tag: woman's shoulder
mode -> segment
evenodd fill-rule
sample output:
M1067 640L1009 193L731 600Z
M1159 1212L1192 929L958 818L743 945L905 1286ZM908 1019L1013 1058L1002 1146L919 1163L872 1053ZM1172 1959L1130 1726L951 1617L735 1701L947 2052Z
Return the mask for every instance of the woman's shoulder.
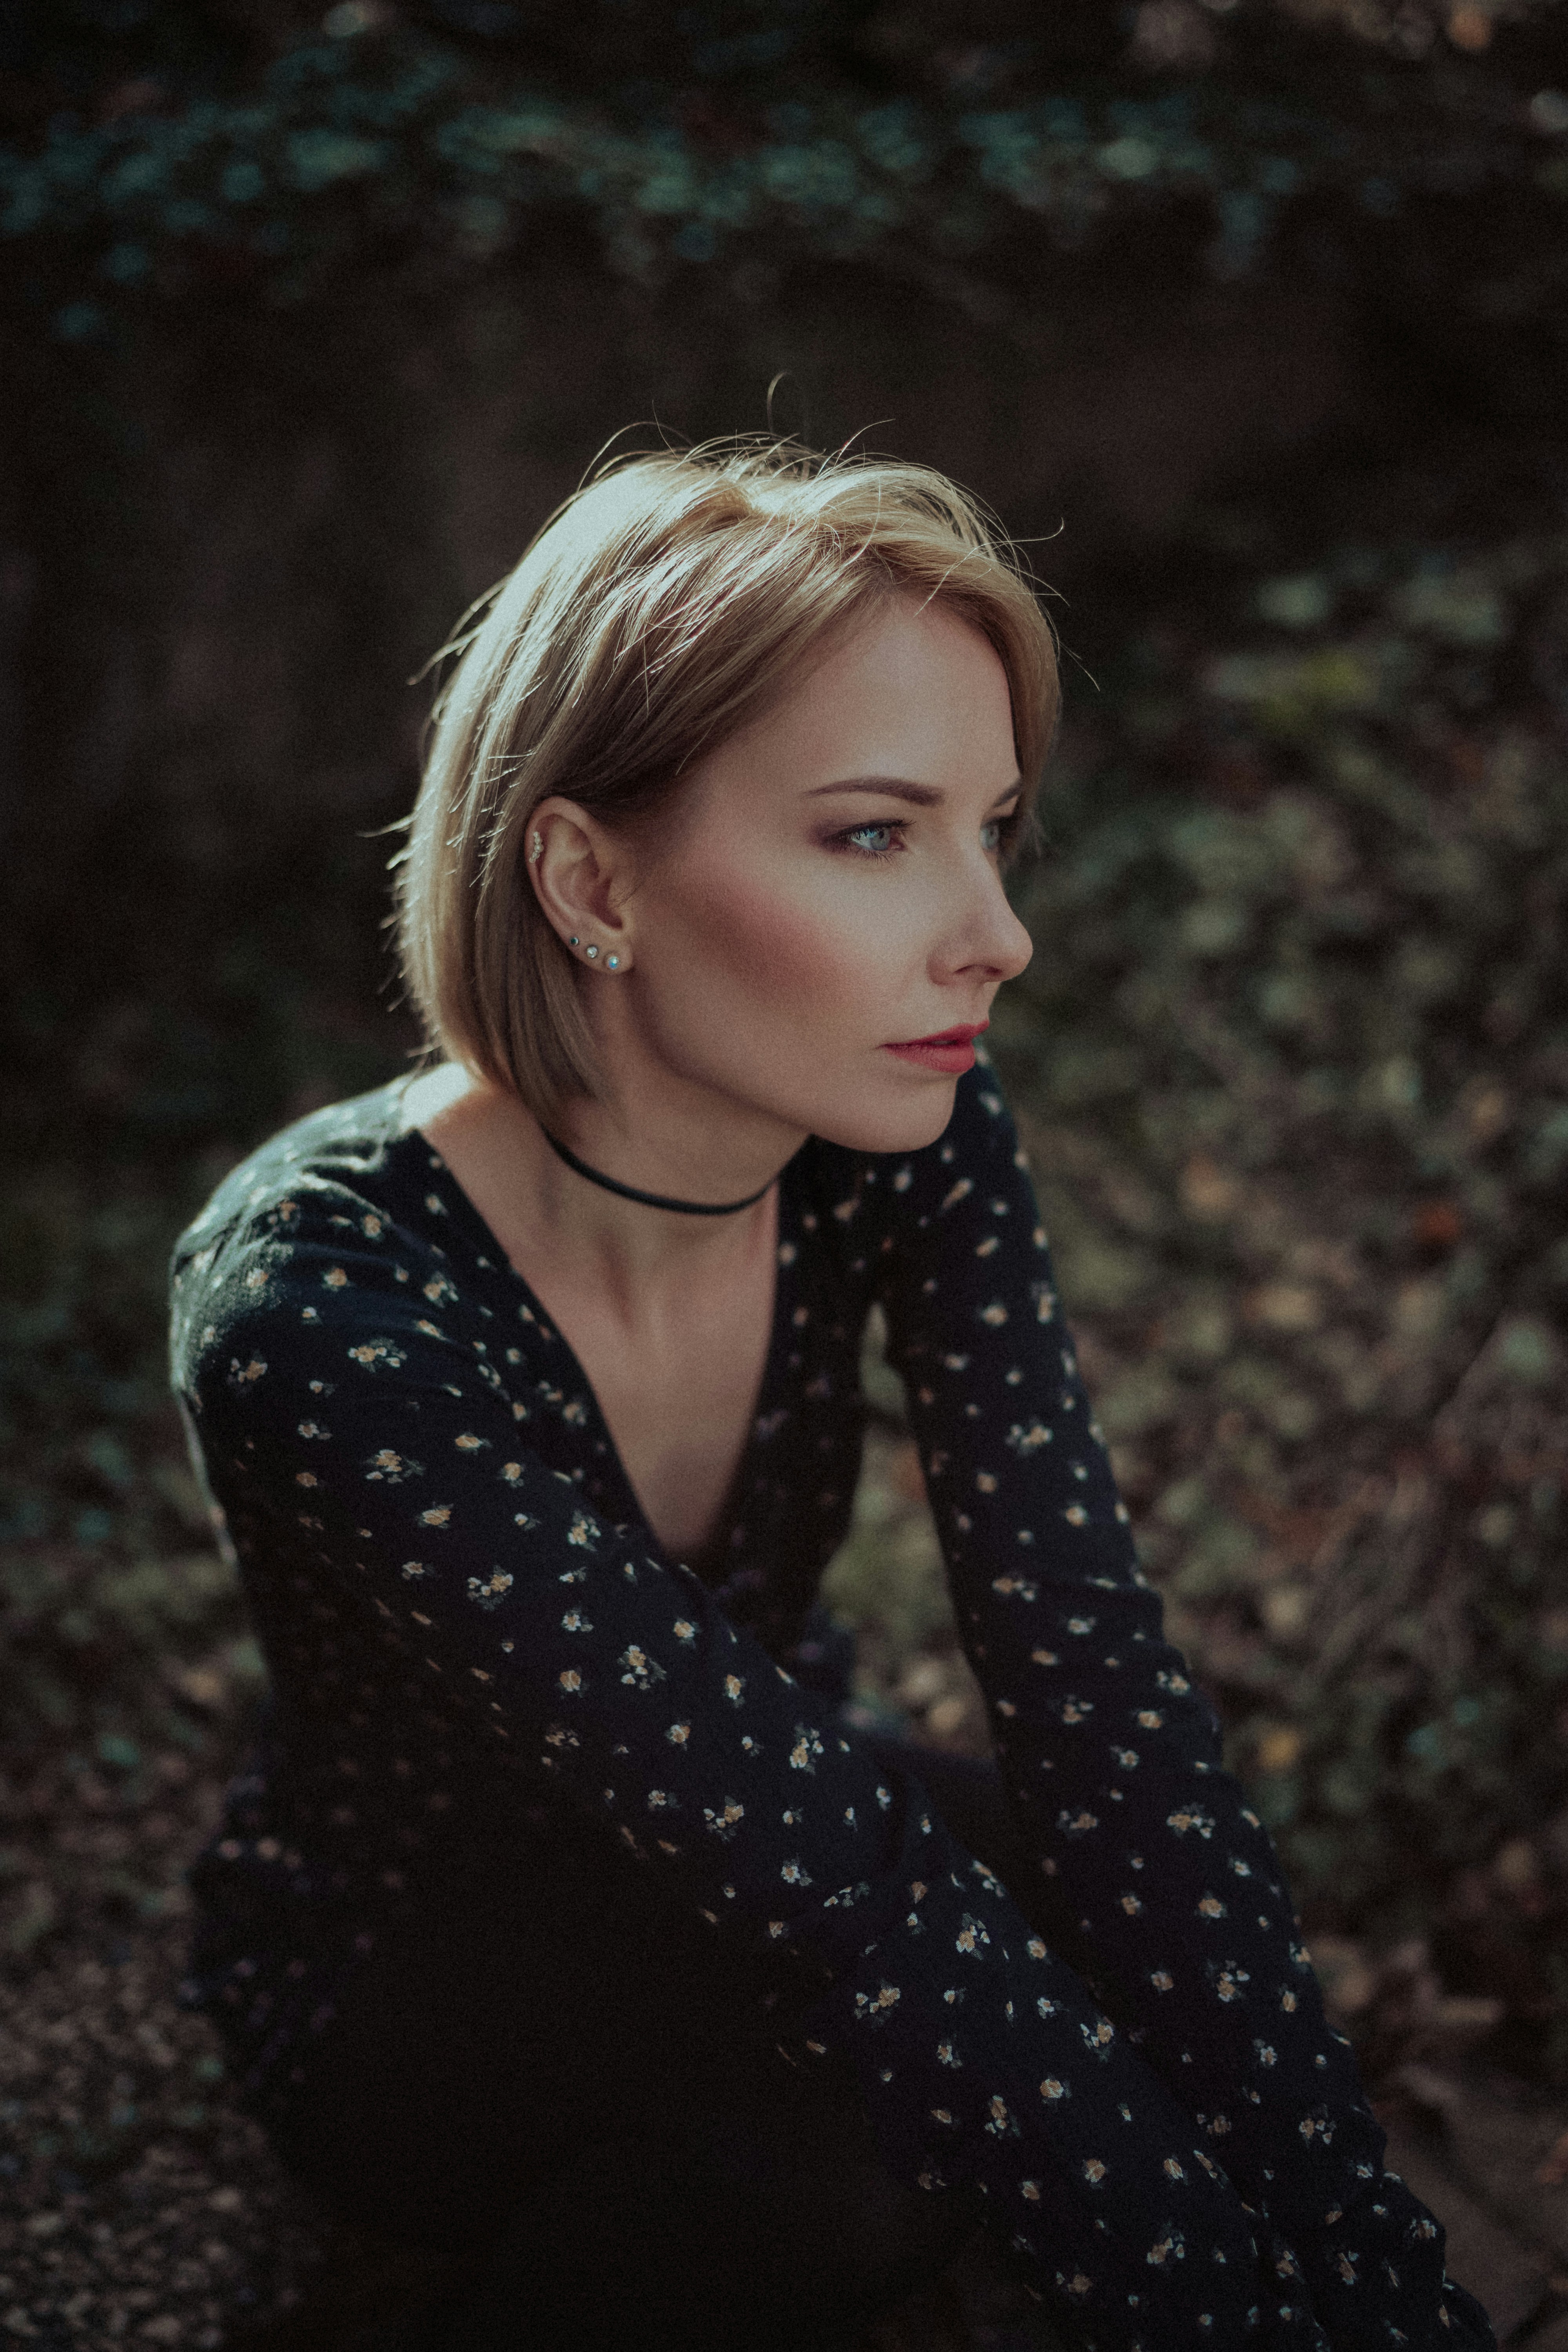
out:
M227 1172L175 1244L175 1268L187 1264L219 1237L240 1229L279 1229L298 1224L309 1209L331 1213L327 1203L335 1195L351 1195L376 1211L409 1186L417 1141L405 1123L403 1102L407 1082L400 1076L377 1089L310 1111L266 1140Z
M185 1336L199 1328L204 1340L244 1318L275 1314L304 1283L311 1289L313 1323L352 1287L363 1290L362 1264L395 1255L398 1286L418 1289L443 1252L421 1198L428 1188L429 1150L405 1116L402 1078L375 1090L311 1112L269 1139L227 1173L174 1246L171 1272L174 1351L178 1370ZM337 1260L353 1272L333 1273Z

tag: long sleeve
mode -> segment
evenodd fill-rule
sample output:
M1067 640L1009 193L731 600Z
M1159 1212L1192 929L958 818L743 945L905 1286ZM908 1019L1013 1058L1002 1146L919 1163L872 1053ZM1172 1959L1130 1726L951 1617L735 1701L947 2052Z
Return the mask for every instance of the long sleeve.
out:
M1328 2025L1270 1841L1221 1763L1218 1722L1163 1632L1159 1598L1145 1583L1057 1304L1047 1242L1016 1133L993 1075L983 1067L961 1086L954 1120L936 1151L863 1165L856 1213L879 1255L894 1361L903 1377L967 1651L983 1685L1008 1789L1041 1863L1043 1909L1152 2073L1194 2119L1202 2146L1287 2242L1299 2284L1335 2347L1491 2341L1479 2306L1444 2281L1440 2229L1384 2163L1384 2137L1363 2099L1349 2044Z
M1194 2343L1321 2344L1306 2302L1259 2263L1253 2223L1182 2101L1154 2075L1083 1984L926 1806L921 1790L843 1736L691 1574L664 1560L642 1528L605 1525L528 1442L550 1381L534 1379L495 1307L482 1313L427 1244L417 1250L346 1184L312 1181L204 1246L175 1352L211 1486L245 1548L289 1559L317 1648L374 1660L419 1710L444 1719L459 1783L492 1764L571 1819L584 1840L617 1841L678 1885L721 1935L794 1958L800 1990L778 2012L797 2063L825 2063L835 2050L854 2067L888 2162L933 2189L973 2180L1100 2347L1165 2352ZM370 1761L329 1723L308 1727L323 1772L352 1765L355 1806L374 1810Z

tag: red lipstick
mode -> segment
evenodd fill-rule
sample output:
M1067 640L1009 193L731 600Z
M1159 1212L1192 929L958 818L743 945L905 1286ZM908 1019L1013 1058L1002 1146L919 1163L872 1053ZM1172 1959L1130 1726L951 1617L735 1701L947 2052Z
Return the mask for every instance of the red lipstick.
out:
M882 1048L903 1062L943 1075L959 1076L969 1070L975 1063L974 1039L989 1026L987 1020L977 1024L963 1024L925 1038L886 1045Z

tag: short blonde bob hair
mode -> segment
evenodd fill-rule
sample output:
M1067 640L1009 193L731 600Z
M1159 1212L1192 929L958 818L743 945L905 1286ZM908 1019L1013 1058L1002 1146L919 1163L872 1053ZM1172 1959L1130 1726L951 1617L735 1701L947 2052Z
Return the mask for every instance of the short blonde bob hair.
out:
M845 632L903 596L939 604L977 628L996 650L1007 675L1026 814L1038 782L1059 709L1058 676L1051 631L1015 550L978 504L934 469L865 457L825 457L798 445L754 439L615 460L567 501L445 651L460 656L437 702L423 782L395 866L401 968L432 1047L515 1094L545 1124L568 1097L598 1091L595 1053L579 992L586 979L542 913L525 862L531 813L546 796L564 794L607 825L645 817L675 793L691 764L753 720Z

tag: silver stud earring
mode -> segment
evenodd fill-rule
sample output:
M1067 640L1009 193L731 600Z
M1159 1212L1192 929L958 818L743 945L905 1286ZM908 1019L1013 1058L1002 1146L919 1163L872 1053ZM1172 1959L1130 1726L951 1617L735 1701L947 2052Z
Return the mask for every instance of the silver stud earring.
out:
M536 865L543 854L544 846L542 835L537 829L531 833L528 864L531 866Z
M580 944L579 937L576 935L572 935L569 940L568 945L574 948Z
M597 958L599 951L597 945L590 944L584 950L585 956L590 960L594 960Z
M619 956L612 953L606 960L608 969L612 971L619 969L620 961Z

